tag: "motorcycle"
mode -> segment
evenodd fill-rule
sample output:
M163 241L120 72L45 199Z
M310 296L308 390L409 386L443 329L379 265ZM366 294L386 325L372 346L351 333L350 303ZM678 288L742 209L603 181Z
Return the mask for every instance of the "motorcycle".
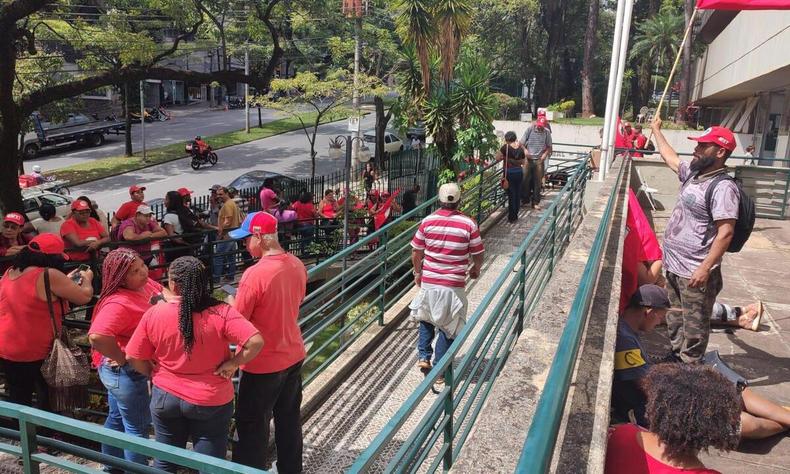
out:
M217 154L213 152L212 148L209 146L204 153L200 153L200 148L194 140L185 144L185 151L191 154L191 161L190 165L193 170L198 170L202 164L210 163L212 166L216 164L218 160Z

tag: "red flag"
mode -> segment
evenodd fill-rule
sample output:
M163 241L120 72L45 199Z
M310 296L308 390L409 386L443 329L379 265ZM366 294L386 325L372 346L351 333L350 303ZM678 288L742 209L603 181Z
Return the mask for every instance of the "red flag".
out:
M790 0L697 0L697 9L735 10L786 10L790 9Z
M626 227L626 235L624 243L622 266L620 308L621 312L627 305L630 298L638 287L638 266L648 262L662 260L663 255L656 236L633 191L629 189L629 200Z

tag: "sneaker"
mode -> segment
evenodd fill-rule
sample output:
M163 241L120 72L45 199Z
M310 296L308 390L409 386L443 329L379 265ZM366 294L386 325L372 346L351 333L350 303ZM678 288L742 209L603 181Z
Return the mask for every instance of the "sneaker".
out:
M419 360L417 364L418 368L422 369L429 370L433 367L432 366L429 360Z
M647 355L648 360L651 364L672 363L679 363L683 361L678 355L671 351L663 356L653 355Z
M436 394L438 394L442 392L442 391L445 387L445 381L443 377L439 377L433 384L432 387L432 391Z

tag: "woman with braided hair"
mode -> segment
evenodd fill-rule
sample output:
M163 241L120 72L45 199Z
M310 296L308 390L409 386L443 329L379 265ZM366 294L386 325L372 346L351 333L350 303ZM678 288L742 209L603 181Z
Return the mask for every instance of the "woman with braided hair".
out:
M183 448L191 436L195 451L224 459L227 449L227 437L233 409L234 388L230 378L240 366L253 359L263 347L263 340L256 328L232 307L211 297L209 274L203 263L196 258L187 256L176 259L168 268L169 289L177 298L173 301L151 307L144 315L127 346L127 356L138 373L152 374L153 387L150 407L157 441ZM157 459L154 467L173 472L176 467ZM229 344L236 344L238 348L235 356L230 353Z
M110 251L102 265L102 287L89 332L89 340L93 348L93 362L97 369L99 377L108 394L108 413L104 427L144 438L148 438L151 422L149 404L148 377L137 372L128 363L125 352L126 346L146 311L162 297L163 286L148 277L148 269L138 254L129 248L120 248ZM147 464L147 458L141 454L102 444L103 453L141 464Z

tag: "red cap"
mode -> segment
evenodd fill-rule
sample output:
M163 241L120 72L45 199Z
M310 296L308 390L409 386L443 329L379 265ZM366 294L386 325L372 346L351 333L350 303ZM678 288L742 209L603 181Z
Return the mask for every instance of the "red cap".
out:
M733 151L736 147L736 143L734 135L728 128L717 126L712 126L705 130L701 136L695 137L687 137L691 140L694 140L700 143L713 143L718 145L728 151Z
M543 109L539 109L537 113L537 117L545 117L546 115L546 111Z
M547 125L547 121L545 117L546 116L539 116L537 120L537 125L540 126L544 127Z
M142 190L142 191L146 190L146 187L142 186L134 185L129 188L129 193L131 194Z
M25 219L23 215L19 213L15 212L10 212L5 216L4 221L7 222L11 222L16 224L22 227L25 223Z
M242 239L254 234L273 234L277 233L278 222L276 218L267 212L260 211L248 214L244 221L239 228L229 232L229 236L234 239Z
M177 190L178 193L183 197L193 194L193 191L187 188L183 187Z
M50 255L61 255L68 260L68 256L64 253L65 247L62 238L54 234L46 233L37 236L31 240L28 246L32 251Z
M77 199L71 203L71 209L74 211L79 211L90 210L91 206L87 203L81 199Z

